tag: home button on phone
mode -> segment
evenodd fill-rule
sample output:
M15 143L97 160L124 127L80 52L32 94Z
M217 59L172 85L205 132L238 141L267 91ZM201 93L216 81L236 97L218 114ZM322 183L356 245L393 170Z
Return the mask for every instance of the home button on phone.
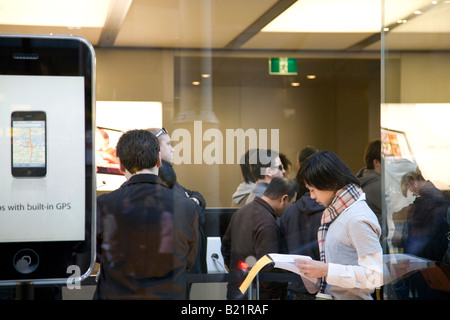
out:
M13 264L15 269L19 272L23 274L27 274L31 273L36 270L39 264L39 257L37 253L33 250L31 249L23 249L18 252L15 255L13 259Z

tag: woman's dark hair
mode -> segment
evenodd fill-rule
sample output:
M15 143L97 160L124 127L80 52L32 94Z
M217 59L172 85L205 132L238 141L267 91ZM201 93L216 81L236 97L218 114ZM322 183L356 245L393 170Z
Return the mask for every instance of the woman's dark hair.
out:
M297 183L293 180L279 177L276 177L272 179L264 193L264 195L270 199L274 200L279 198L286 194L288 196L288 200L291 200L295 196L298 191L298 187Z
M320 190L327 190L336 191L351 183L360 186L360 182L345 163L337 157L337 155L328 150L323 150L311 155L302 165L299 172L299 177L301 181Z
M285 170L287 171L290 166L291 168L292 163L291 162L287 157L285 154L281 153L279 153L279 156L282 164Z
M152 168L156 166L160 149L159 143L157 139L153 134L146 130L130 130L121 136L117 144L117 156L123 165L129 172L133 174L139 170Z
M255 181L255 179L252 174L250 166L250 162L249 155L251 151L252 150L248 150L241 158L240 166L243 178L244 178L245 183L254 183Z

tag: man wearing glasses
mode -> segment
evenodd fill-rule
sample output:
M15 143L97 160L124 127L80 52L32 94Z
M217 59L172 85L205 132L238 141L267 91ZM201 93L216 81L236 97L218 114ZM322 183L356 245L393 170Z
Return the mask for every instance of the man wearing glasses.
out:
M204 197L199 192L190 190L182 186L177 181L173 187L174 192L182 197L186 197L195 202L199 206L197 206L199 217L199 244L197 260L191 271L193 273L207 273L206 265L200 263L200 261L206 261L206 249L204 233L201 227L205 222L205 218L204 211L206 207L206 203ZM174 149L172 146L170 137L168 131L164 128L151 128L147 130L156 136L160 145L161 159L173 164L173 153Z
M247 204L253 201L255 197L262 197L269 184L273 178L278 177L283 177L285 173L285 170L281 162L279 155L276 151L271 150L267 150L255 149L249 154L251 172L255 179L256 183L254 188L248 197L246 202Z

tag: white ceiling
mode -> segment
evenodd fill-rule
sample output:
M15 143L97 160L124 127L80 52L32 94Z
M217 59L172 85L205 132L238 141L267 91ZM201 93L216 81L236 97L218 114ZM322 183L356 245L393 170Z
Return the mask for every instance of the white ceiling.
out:
M0 33L51 34L71 34L84 37L97 47L179 48L192 49L247 50L333 51L379 51L381 47L380 42L380 32L337 32L330 30L299 32L262 32L261 29L295 3L297 5L306 4L309 0L130 0L101 0L110 4L103 27L58 27L48 26L1 24L3 20L0 20ZM436 4L431 4L431 0L385 0L386 5L385 24L391 27L386 42L390 50L450 50L450 1L441 0ZM331 0L313 0L316 5L309 15L325 13L327 7L319 6ZM381 4L381 0L333 0L349 6L355 5L355 2L375 2ZM2 10L6 16L10 0L0 0L0 18ZM364 12L367 18L380 15L381 8L379 12ZM413 14L414 10L422 10L422 14ZM408 22L397 24L398 19ZM24 3L32 0L19 0ZM34 0L34 3L44 0Z

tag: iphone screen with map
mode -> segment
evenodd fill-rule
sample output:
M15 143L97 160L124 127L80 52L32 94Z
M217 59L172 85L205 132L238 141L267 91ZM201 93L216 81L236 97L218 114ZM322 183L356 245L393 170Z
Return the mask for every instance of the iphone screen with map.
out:
M16 177L41 177L46 175L46 114L42 111L36 111L32 112L13 112L11 116L11 151L12 175Z

